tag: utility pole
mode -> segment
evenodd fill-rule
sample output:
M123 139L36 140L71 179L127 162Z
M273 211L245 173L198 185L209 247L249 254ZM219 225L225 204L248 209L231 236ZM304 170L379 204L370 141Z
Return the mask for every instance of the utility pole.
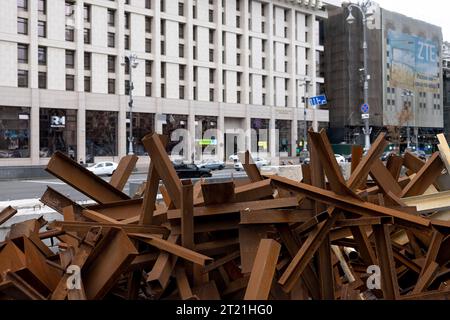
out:
M133 131L133 91L134 87L133 80L133 69L137 67L138 65L137 58L136 54L130 54L127 56L125 56L125 63L122 63L122 65L128 64L130 76L129 92L129 96L130 120L130 128L129 135L128 139L129 145L128 155L133 155L134 153L133 146L134 142Z

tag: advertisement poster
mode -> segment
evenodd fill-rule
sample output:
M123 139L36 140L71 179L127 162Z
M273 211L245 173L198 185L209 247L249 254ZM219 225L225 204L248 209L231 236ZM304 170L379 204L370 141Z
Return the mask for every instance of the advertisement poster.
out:
M434 42L417 36L405 34L395 31L389 30L387 40L388 60L390 71L390 80L391 86L406 89L413 91L418 91L435 93L439 93L439 86L440 82L439 75L440 47L439 42Z

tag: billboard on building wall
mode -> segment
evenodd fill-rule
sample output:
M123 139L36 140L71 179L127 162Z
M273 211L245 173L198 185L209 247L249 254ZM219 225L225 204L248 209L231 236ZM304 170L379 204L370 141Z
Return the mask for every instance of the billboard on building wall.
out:
M390 82L391 86L414 91L418 90L424 92L439 93L439 88L440 80L439 76L440 46L438 42L433 41L417 36L402 33L396 31L388 30L387 43L388 59L390 75Z

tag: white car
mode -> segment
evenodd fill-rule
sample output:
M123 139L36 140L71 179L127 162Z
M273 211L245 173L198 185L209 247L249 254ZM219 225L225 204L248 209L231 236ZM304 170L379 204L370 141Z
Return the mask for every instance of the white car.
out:
M254 162L258 168L260 168L264 166L268 166L270 164L269 161L261 158L256 158L255 157ZM242 163L240 161L236 161L234 164L234 166L235 170L239 171L244 170Z
M108 161L104 161L106 162L100 162L89 167L86 169L88 170L99 176L102 175L109 175L109 176L113 175L114 171L117 169L118 165L117 163Z
M233 162L239 161L239 159L238 155L231 155L229 158L230 161Z
M342 164L346 162L346 160L344 156L337 154L335 154L336 162L337 160L338 164Z

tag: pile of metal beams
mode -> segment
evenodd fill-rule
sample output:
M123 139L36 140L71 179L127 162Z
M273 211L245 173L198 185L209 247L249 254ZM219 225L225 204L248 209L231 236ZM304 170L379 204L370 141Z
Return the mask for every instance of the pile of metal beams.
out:
M179 179L165 150L166 138L154 134L144 137L143 143L151 158L147 182L132 199L122 191L137 161L135 155L123 158L109 183L96 176L61 153L56 153L48 164L47 171L95 201L95 205L81 206L49 187L40 201L62 214L63 220L50 222L35 219L13 225L5 241L0 244L0 299L129 299L284 300L446 299L450 297L450 222L450 195L448 191L450 166L450 151L445 137L439 136L441 149L425 162L409 153L403 157L392 155L385 165L380 158L388 144L383 133L364 156L361 148L354 148L352 158L352 173L348 182L344 179L325 132L309 132L311 164L302 166L303 181L295 181L282 177L261 175L248 152L240 156L249 181L212 183L203 180L196 183ZM16 214L14 208L7 208L0 213L0 225ZM162 193L163 201L157 202L157 194Z

